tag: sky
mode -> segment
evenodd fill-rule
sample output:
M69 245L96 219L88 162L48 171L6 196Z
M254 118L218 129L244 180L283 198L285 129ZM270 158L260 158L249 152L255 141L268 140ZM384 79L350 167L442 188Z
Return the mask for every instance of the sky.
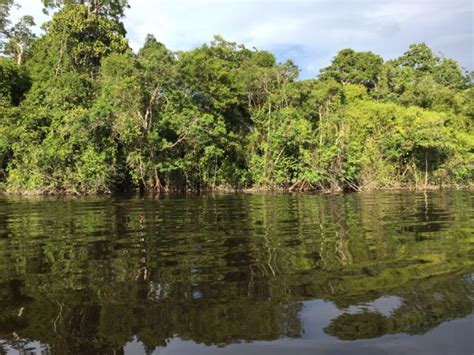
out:
M222 35L226 40L244 44L247 48L272 51L280 62L291 59L301 68L300 78L316 77L320 69L330 64L331 59L343 48L352 48L358 51L371 51L389 60L404 53L412 43L426 42L436 53L458 60L465 69L474 70L474 0L271 0L129 0L131 8L126 10L124 22L131 47L135 50L139 49L148 33L152 34L172 50L189 50L212 40L214 35ZM40 0L16 0L22 7L13 14L14 19L24 14L33 15L39 25L46 20Z

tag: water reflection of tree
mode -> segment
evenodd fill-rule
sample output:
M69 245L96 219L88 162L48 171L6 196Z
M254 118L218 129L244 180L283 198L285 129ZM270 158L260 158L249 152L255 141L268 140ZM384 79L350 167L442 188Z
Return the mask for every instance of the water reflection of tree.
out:
M47 201L17 202L8 207L15 218L2 221L7 238L0 240L1 273L0 278L0 338L11 339L14 332L23 339L38 340L51 345L53 353L106 353L120 349L135 336L150 350L165 345L175 335L201 343L223 345L242 341L273 340L283 336L299 337L303 331L299 316L303 301L316 298L330 300L340 308L372 301L385 294L397 295L403 299L403 305L389 316L368 312L338 317L326 331L343 339L355 339L397 332L415 333L425 331L448 319L464 316L469 303L469 295L457 275L473 268L468 255L472 249L469 220L463 207L469 201L462 195L450 197L436 195L428 199L407 195L296 196L246 195L170 200L74 200L52 203ZM25 206L31 213L16 213ZM421 287L411 282L416 278Z
M408 285L398 292L403 301L401 305L388 316L375 311L365 310L357 314L344 313L335 319L331 323L325 330L329 334L335 336L342 340L350 340L374 338L389 334L404 333L413 335L425 333L447 320L464 317L472 313L472 305L470 298L472 291L472 283L460 278L441 278L425 280L416 284Z

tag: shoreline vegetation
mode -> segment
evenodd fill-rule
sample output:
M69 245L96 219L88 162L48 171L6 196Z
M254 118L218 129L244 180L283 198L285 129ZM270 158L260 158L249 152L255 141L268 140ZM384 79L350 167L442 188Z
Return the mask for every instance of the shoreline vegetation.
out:
M339 51L328 66L310 79L298 80L299 69L291 60L279 64L269 51L250 49L217 36L209 43L188 51L172 52L150 34L137 54L130 49L122 21L127 0L61 1L41 0L51 19L43 25L44 34L33 34L34 19L28 15L13 24L9 17L14 0L0 0L0 193L27 195L69 194L74 195L103 194L138 191L158 194L191 191L333 191L414 190L446 188L474 188L474 73L463 70L455 60L436 54L425 43L413 44L401 56L387 61L373 52L359 52L349 48Z
M18 190L14 191L0 190L0 197L17 196L27 197L68 196L74 197L87 196L136 196L136 195L152 197L165 196L181 196L185 195L196 196L212 194L230 194L234 193L249 194L328 194L355 193L387 192L415 192L450 191L474 191L474 184L462 185L455 186L451 185L443 186L437 186L433 185L414 187L416 186L406 186L388 187L373 189L333 189L307 188L303 189L299 188L294 188L290 190L288 187L254 187L238 188L227 186L218 186L199 190L193 189L186 190L182 189L170 190L164 189L160 191L150 190L139 190L113 191L98 193L85 193L66 191L50 191Z

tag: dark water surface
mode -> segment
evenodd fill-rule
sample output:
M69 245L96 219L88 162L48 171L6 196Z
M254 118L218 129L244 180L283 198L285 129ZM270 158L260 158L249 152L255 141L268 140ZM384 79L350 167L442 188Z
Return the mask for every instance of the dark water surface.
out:
M231 194L180 198L0 198L0 354L72 354L444 354L474 354L474 193L465 190L423 193L381 193L338 195Z

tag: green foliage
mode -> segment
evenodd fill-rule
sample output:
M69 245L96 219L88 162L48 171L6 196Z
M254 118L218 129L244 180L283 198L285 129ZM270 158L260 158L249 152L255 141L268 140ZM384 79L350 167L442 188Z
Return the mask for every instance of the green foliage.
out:
M44 7L44 12L48 14L48 10L58 8L63 8L71 5L78 4L84 5L87 7L89 15L94 15L111 18L111 19L118 20L124 16L125 9L129 7L128 0L42 0Z
M30 88L31 82L27 72L25 69L6 59L0 57L0 105L5 106L13 105L14 106L18 106L23 99L26 93Z
M19 65L23 64L25 61L31 57L33 44L36 38L35 34L32 32L31 27L35 25L33 17L29 16L23 16L16 25L10 29L8 36L8 41L5 46L4 51L5 55L12 57L16 62Z
M393 61L399 66L404 67L410 68L418 72L423 73L428 73L433 71L433 69L437 64L439 60L433 53L431 49L424 43L414 44L410 45L409 50L400 57Z
M15 4L14 0L0 0L0 39L8 34L8 31L10 23L10 19L9 19L11 7Z
M113 184L117 148L109 136L96 133L101 125L89 111L96 95L96 86L95 77L98 73L101 59L113 52L123 51L127 48L127 44L116 22L99 16L88 17L86 8L82 5L71 5L53 16L53 20L46 25L47 34L37 41L32 58L27 64L33 83L32 87L20 107L21 115L12 133L14 140L11 146L13 158L8 166L8 187L13 191L54 193L59 192L75 193L92 192L109 192Z
M30 79L24 67L21 67L14 63L4 58L0 58L0 189L3 187L3 183L6 178L6 170L12 157L12 151L11 147L14 141L14 133L18 128L19 113L20 113L18 106L31 86Z
M291 190L353 190L450 185L466 186L473 183L473 145L474 95L471 81L454 60L436 56L424 43L413 45L400 57L385 63L377 54L346 49L339 52L327 68L322 69L318 78L302 81L297 80L299 70L293 62L278 63L272 53L249 49L218 36L210 43L189 51L173 53L151 35L147 36L143 47L135 54L129 49L121 19L128 4L123 0L102 0L86 1L44 0L45 9L58 9L44 27L46 33L36 40L30 29L34 20L27 16L11 28L7 23L11 1L2 3L7 12L3 21L8 41L4 51L11 59L0 59L1 178L8 191L30 193L94 193L136 189L159 192L224 188L283 188Z
M342 49L333 60L330 66L321 70L320 78L323 80L330 78L334 79L342 84L352 83L353 84L362 84L369 88L373 87L377 84L378 78L383 66L383 59L379 56L370 52L357 52L351 49Z

